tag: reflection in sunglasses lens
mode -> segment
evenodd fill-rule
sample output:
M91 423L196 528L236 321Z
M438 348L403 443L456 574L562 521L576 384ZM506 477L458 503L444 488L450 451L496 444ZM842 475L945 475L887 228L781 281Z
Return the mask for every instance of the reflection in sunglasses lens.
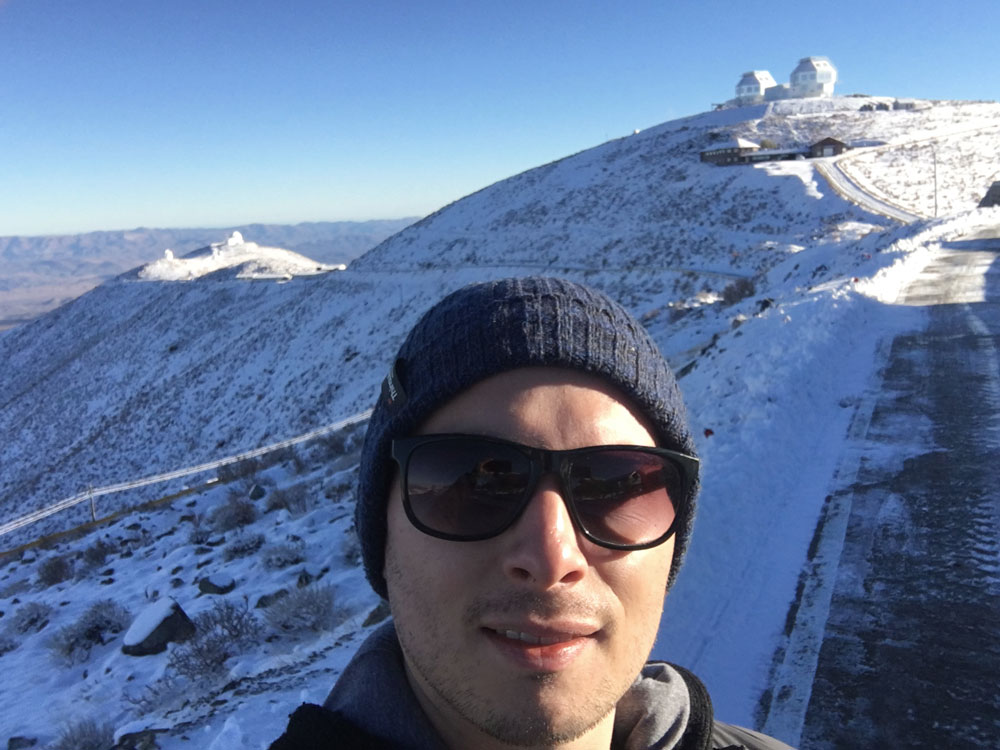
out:
M668 531L674 520L675 512L670 496L680 484L679 472L671 462L662 457L637 451L609 451L588 452L585 460L574 458L570 476L570 490L581 524L595 539L616 544L643 544L657 539Z
M512 519L527 488L530 475L530 463L527 457L506 446L477 444L473 441L442 441L421 446L411 454L408 476L408 488L410 503L414 513L423 524L437 531L458 536L477 536L491 534L505 527Z

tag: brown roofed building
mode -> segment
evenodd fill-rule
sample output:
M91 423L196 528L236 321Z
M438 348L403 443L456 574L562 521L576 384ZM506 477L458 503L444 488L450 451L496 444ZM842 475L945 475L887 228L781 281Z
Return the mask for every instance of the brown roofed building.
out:
M849 148L844 142L831 137L827 137L809 147L809 156L813 158L827 157L841 154Z

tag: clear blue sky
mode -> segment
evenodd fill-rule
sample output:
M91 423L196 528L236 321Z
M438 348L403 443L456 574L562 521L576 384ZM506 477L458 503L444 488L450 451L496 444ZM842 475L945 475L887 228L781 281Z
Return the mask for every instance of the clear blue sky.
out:
M714 0L634 0L630 3L573 1L307 0L0 0L0 235L72 233L100 229L229 225L257 221L357 220L422 215L502 178L630 132L705 110L731 96L742 71L766 68L783 83L801 56L827 55L839 69L838 93L962 99L1000 99L1000 76L996 63L1000 0L971 0L947 5L939 0L739 3Z

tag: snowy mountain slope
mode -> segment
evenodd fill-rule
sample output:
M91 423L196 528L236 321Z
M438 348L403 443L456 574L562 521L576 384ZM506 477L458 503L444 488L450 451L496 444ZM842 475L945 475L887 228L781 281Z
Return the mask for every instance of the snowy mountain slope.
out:
M845 224L869 222L869 217L833 196L822 196L809 169L792 172L767 167L767 177L758 169L723 169L698 161L699 152L712 146L711 136L720 112L662 125L518 175L468 197L402 231L356 261L352 268L363 271L408 263L416 268L504 263L557 267L561 264L577 268L669 272L668 278L686 270L748 276L763 270L784 253L818 240L816 233L837 233Z
M915 324L920 312L893 306L894 291L927 260L936 242L1000 221L995 211L977 211L902 228L865 213L832 194L806 161L735 169L701 165L696 154L720 133L760 129L763 107L706 114L654 128L500 182L452 205L390 239L343 271L279 282L239 280L235 269L220 270L190 282L139 282L139 271L117 279L32 323L0 335L0 520L96 486L210 460L335 421L370 406L390 356L417 315L443 293L472 280L546 269L604 287L643 319L680 374L705 462L705 482L693 551L668 604L656 653L692 667L707 680L722 717L751 724L845 428L869 381L878 338ZM319 468L314 480L341 488L314 492L343 505L335 524L323 501L290 528L300 537L313 527L306 566L337 569L336 589L354 620L307 646L271 646L231 664L231 677L266 681L268 690L239 697L225 691L226 705L147 710L145 722L198 731L207 748L264 747L293 703L322 697L362 634L351 635L373 601L358 570L330 559L342 551L350 492ZM33 582L38 561L14 566L0 595L0 610L12 610L10 587L26 581L18 596L83 601L103 590L92 582L43 593ZM76 686L82 706L97 705L119 727L136 714L114 694ZM223 566L241 580L240 594L257 598L277 583L246 562ZM821 132L831 108L810 114L811 104L795 114L797 131ZM149 558L172 553L180 563L195 553L170 538L149 545ZM112 667L120 675L137 669L108 647L89 671ZM39 638L32 649L0 657L24 668L46 657ZM285 532L268 517L250 530L278 542ZM151 539L180 523L175 517L148 517ZM0 696L0 715L20 715L21 695ZM875 133L853 126L867 140L906 136L887 124ZM871 117L849 102L836 112L845 122ZM102 512L149 497L141 494L109 498ZM751 277L756 289L741 300L733 277ZM266 474L280 487L299 483L286 469ZM206 510L221 501L221 487L195 499ZM166 664L160 659L136 678L154 680ZM923 111L931 124L947 118L936 106ZM177 595L197 608L205 606L182 587ZM293 668L283 678L272 674L276 662ZM986 125L1000 108L993 104L981 117ZM123 598L139 598L138 588L125 587Z

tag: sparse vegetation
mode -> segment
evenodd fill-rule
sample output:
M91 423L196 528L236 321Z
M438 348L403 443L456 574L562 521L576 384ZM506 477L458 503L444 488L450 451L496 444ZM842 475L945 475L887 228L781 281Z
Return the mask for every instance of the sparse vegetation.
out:
M86 610L76 623L60 628L50 640L48 646L51 653L57 660L69 665L81 662L87 659L93 646L106 644L106 635L117 634L126 628L131 623L131 615L128 610L112 600L99 600Z
M213 532L210 524L203 515L195 515L192 520L192 527L188 537L189 544L196 545L203 545L207 543L211 537Z
M331 432L317 438L317 442L322 448L322 454L325 459L332 459L344 455L346 444L346 438L343 432Z
M122 693L123 700L131 706L133 714L138 717L143 717L157 711L162 711L164 707L182 695L186 682L173 672L167 671L153 682L137 686L130 686L125 688Z
M261 559L265 567L270 570L282 569L301 562L305 561L304 544L300 543L281 543L266 546L261 555Z
M722 302L724 306L729 306L744 299L754 295L756 292L756 287L752 279L746 278L742 278L734 281L727 285L723 290L721 296Z
M98 724L94 719L85 719L68 725L64 728L53 746L53 750L108 750L114 743L114 727L110 724Z
M258 551L264 545L265 539L264 534L250 534L237 537L233 542L226 546L223 552L223 556L226 561L230 561L251 555Z
M19 642L8 632L0 632L0 656L1 656L14 650L19 646Z
M112 544L102 539L101 539L83 551L82 556L85 563L90 567L98 567L104 565L108 555L117 550Z
M48 624L51 611L51 607L43 603L31 601L27 602L18 609L10 619L9 626L12 631L24 635L30 631L39 632Z
M275 489L268 495L265 508L267 512L283 509L287 509L294 517L304 514L308 510L307 489L304 483Z
M325 487L324 492L325 497L336 502L345 500L350 498L356 485L357 473L356 469L346 473L342 472L338 474L338 480Z
M262 633L262 626L245 601L242 605L224 599L216 602L211 609L195 618L196 633L193 638L177 647L170 655L168 667L180 675L194 681L210 679L223 673L227 661L258 642Z
M216 531L223 532L247 526L256 521L258 517L257 507L248 499L242 499L230 497L228 501L216 508L211 517L211 524Z
M64 556L48 557L39 565L38 576L39 583L46 588L68 580L72 575L73 572L71 562Z
M257 459L251 458L245 459L218 467L217 475L220 482L227 483L255 474L260 470L260 465Z
M286 596L275 601L264 610L267 621L275 630L292 633L311 632L319 632L333 628L335 616L333 588L327 585L312 585L292 591Z

